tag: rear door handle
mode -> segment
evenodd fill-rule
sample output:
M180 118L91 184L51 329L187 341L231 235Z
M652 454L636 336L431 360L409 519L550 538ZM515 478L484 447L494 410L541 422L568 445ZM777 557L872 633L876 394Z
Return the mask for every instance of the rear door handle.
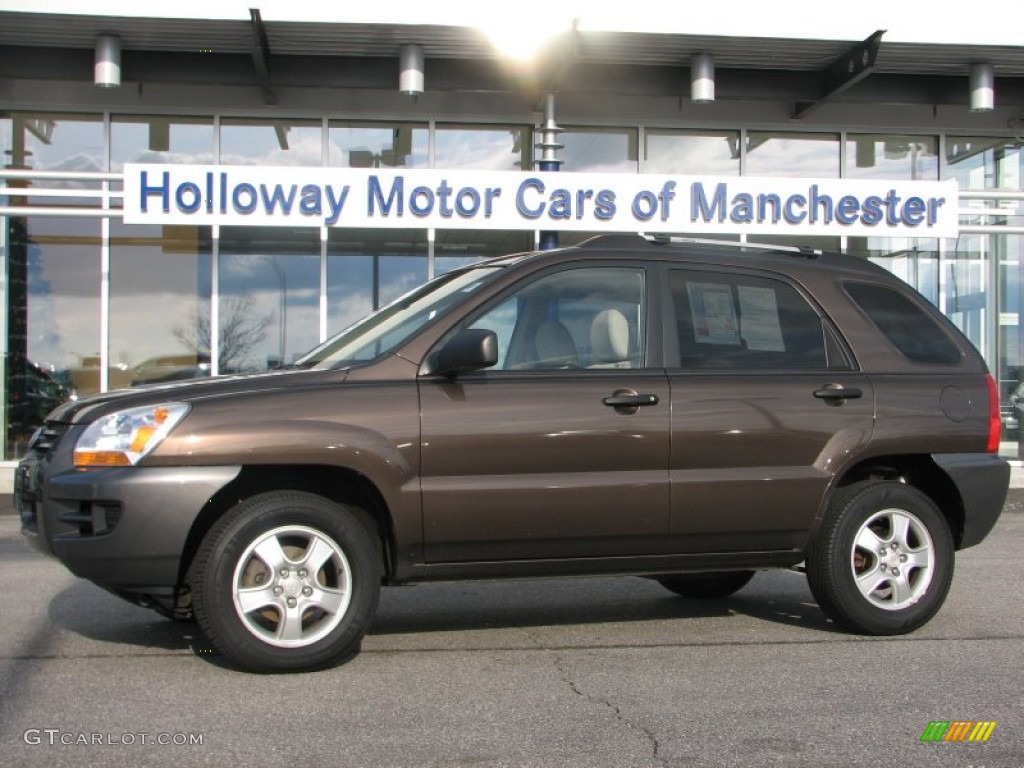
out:
M831 404L840 405L844 400L861 398L863 395L862 389L855 387L846 387L841 384L833 383L825 386L813 392L814 397L822 399Z
M657 405L659 402L659 397L655 394L617 393L603 399L603 403L608 406L618 408L631 408Z

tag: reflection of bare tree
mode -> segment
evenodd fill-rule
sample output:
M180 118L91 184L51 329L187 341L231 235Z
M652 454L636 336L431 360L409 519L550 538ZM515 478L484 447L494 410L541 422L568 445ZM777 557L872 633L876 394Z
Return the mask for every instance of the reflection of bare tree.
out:
M238 370L245 355L265 338L268 328L273 321L273 314L259 315L255 312L256 301L252 295L239 295L221 299L220 305L220 319L218 336L220 369L222 373ZM183 325L175 326L172 330L173 335L199 358L209 358L211 346L210 307L208 300L201 305L195 318Z

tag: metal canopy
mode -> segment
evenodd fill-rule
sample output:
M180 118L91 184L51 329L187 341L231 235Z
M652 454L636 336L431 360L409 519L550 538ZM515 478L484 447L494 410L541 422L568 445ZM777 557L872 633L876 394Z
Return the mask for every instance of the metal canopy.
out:
M812 103L797 103L794 114L795 119L803 118L856 84L868 76L874 71L884 30L879 30L861 43L852 47L826 69L824 75L823 94Z
M713 52L717 69L761 69L820 72L849 51L852 41L707 36L582 30L575 33L574 50L578 62L643 65L686 66L692 53ZM203 50L223 54L252 54L253 22L249 19L171 19L0 12L0 45L52 48L92 49L97 34L114 32L121 37L123 50L195 53ZM500 58L483 32L467 27L420 25L262 21L270 51L273 55L308 56L396 57L403 43L416 42L423 46L427 58L465 60ZM994 64L997 77L1024 77L1024 46L986 46L935 44L884 43L879 50L874 72L885 74L920 75L964 75L970 63L981 58Z

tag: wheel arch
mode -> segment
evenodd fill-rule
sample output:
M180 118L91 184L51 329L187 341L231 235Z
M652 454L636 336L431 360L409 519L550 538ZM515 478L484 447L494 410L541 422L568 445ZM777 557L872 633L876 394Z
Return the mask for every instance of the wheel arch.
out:
M959 490L948 474L941 469L930 455L923 454L879 456L864 460L848 468L832 487L824 500L816 520L812 538L817 536L824 513L835 495L850 485L875 478L882 480L898 480L921 491L937 506L949 525L955 547L959 549L963 539L965 519L965 505Z
M364 524L381 542L382 563L385 581L390 580L395 572L395 531L390 509L377 487L365 476L349 468L317 465L246 465L232 481L213 496L194 521L187 537L180 564L179 584L185 584L190 567L206 534L226 512L245 500L265 492L287 490L303 491L321 496L333 502L355 506L365 512Z

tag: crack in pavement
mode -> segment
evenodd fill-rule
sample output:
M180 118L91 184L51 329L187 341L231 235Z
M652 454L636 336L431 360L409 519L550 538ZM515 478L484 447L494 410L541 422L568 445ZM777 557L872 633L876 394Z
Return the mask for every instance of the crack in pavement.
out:
M623 714L622 709L610 700L584 691L570 673L563 655L558 650L546 647L541 639L528 630L524 630L528 638L535 643L539 650L545 651L551 654L555 668L574 695L589 702L597 704L611 711L615 719L631 731L639 733L650 744L653 760L658 764L667 768L669 762L661 756L661 745L653 730L631 720Z

